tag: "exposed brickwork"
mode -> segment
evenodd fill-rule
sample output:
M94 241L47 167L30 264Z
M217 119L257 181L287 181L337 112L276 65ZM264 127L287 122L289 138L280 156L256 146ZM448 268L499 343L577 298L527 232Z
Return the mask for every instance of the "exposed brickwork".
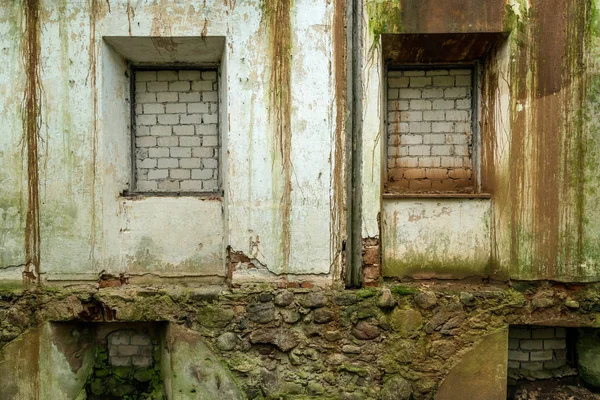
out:
M388 143L387 154L389 187L397 190L410 191L444 191L467 190L472 186L472 136L471 132L472 116L472 71L468 69L436 69L428 70L390 71L388 75L387 106L387 125Z
M509 333L509 345L508 358L509 378L514 379L526 378L535 379L558 377L572 373L567 361L567 340L566 329L562 327L541 327L521 326L519 327L511 327Z
M219 153L217 72L213 70L209 71L191 70L160 70L156 71L136 71L135 77L136 190L142 192L214 192L218 189Z
M154 347L151 338L143 332L127 329L123 329L111 333L107 338L107 343L109 355L109 363L113 366L119 366L150 367L153 363L153 355Z

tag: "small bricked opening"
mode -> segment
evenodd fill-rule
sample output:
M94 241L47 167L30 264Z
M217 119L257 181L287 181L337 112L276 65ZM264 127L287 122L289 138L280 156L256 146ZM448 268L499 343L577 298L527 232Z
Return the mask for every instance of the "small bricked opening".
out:
M162 347L164 332L164 323L104 323L102 324L93 324L96 330L95 357L93 368L86 384L87 399L166 399L164 392L161 370Z
M540 379L561 378L567 376L577 375L574 359L575 355L574 344L576 331L570 328L560 327L532 326L511 326L509 332L508 371L509 385L514 384L521 379L535 380Z
M388 181L385 188L390 192L472 192L474 184L473 169L473 136L472 132L473 106L473 69L466 67L457 68L390 70L387 77L387 170Z
M134 72L135 112L135 191L140 192L163 192L172 193L187 192L216 193L219 187L219 123L217 70L140 70Z

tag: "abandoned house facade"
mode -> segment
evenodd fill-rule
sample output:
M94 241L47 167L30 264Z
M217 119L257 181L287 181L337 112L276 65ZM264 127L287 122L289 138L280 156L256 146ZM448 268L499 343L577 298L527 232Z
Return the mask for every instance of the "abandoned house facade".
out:
M10 0L0 2L0 117L0 398L5 399L217 399L459 399L467 392L479 399L504 399L517 381L577 375L590 387L600 388L600 337L600 130L600 0Z

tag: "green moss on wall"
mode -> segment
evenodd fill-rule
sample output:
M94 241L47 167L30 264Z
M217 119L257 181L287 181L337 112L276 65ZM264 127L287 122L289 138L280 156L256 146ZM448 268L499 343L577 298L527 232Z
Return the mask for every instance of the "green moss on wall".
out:
M400 0L371 0L366 2L366 6L368 17L368 27L369 31L373 36L373 47L377 47L380 42L380 36L385 33L402 33L402 19L401 4Z

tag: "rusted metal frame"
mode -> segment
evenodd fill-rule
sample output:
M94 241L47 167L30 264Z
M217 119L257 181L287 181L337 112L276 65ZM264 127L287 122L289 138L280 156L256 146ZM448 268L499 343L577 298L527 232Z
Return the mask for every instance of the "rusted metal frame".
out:
M348 132L351 132L347 148L349 174L348 185L348 229L347 258L346 287L360 287L362 283L362 200L361 185L362 175L361 171L362 161L362 145L361 141L362 135L362 57L362 0L348 0L348 27L347 32L351 32L348 48L348 61L350 70L348 95L350 99L350 122Z

